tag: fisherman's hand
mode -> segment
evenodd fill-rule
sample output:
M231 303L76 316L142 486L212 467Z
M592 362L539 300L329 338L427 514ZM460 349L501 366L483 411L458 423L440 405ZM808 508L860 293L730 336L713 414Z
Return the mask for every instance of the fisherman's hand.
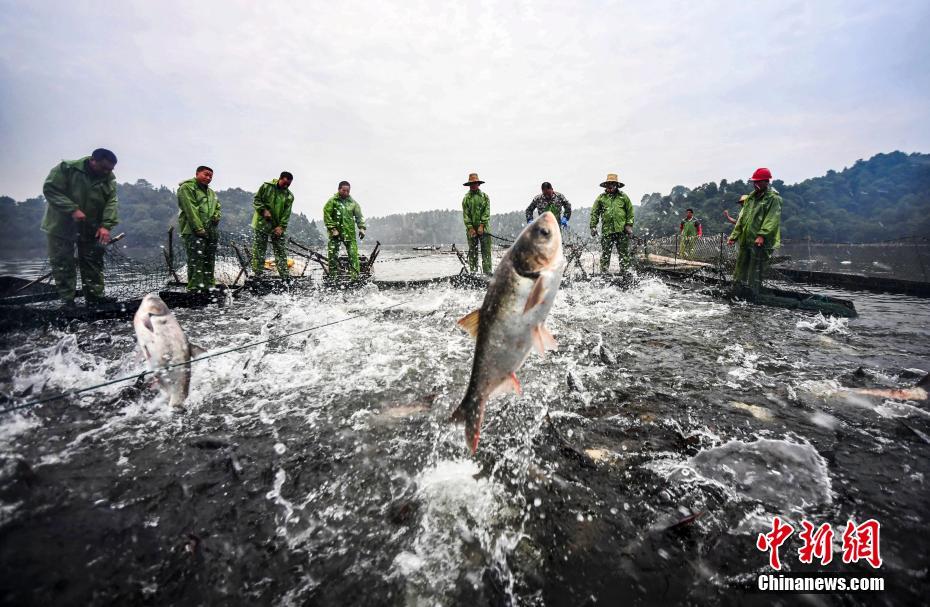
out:
M265 209L262 213L263 217L267 220L271 220L272 216L269 210Z
M214 225L218 225L219 221L220 223L220 219L219 217L215 217L211 220L213 224Z
M275 237L280 237L282 236L284 231L282 227L278 226L273 229L273 233Z
M76 221L83 221L87 218L86 217L85 213L79 209L77 209L71 213L72 218Z
M205 229L202 229L195 231L196 236L200 238L205 238L207 237L207 233Z
M763 245L765 240L763 236L757 236L754 242L754 244L758 247L764 246Z
M563 227L567 227L568 225L568 219L564 217L562 217L560 221L560 222Z
M596 228L591 228L590 231L592 237L597 237L598 233Z
M723 213L726 219L732 219L728 211L729 210L724 210Z
M110 241L110 231L104 227L100 227L97 231L95 236L99 243L103 245L107 245Z
M358 233L358 236L360 240L363 240L365 237L365 231L364 229L360 229Z
M483 224L480 224L477 229L477 234L480 236L484 235L485 231Z
M332 229L331 230L331 234L333 237L337 237L339 236L339 232L338 229L334 228Z
M633 234L633 230L631 225L625 225L624 230L627 235L631 235Z
M475 229L474 228L470 228L469 227L468 232L469 237L474 238L477 234Z
M732 246L735 244L735 240L733 239L728 239L727 242L728 246Z

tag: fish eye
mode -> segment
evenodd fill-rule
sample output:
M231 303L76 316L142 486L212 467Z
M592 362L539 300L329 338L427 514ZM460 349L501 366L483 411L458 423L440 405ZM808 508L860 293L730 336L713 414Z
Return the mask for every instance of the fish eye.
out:
M542 235L547 236L549 236L551 232L548 228L543 227L539 227L539 231Z

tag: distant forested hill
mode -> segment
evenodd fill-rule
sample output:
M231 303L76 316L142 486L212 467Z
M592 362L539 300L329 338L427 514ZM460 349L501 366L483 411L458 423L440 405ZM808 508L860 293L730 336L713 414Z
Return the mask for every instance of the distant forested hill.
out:
M120 222L115 232L127 232L126 245L135 248L153 248L164 244L169 226L177 224L178 207L175 192L163 186L157 188L144 180L139 180L134 184L118 184ZM45 235L39 229L46 205L42 196L19 203L8 197L0 197L0 254L6 257L38 255L44 254L46 247ZM222 205L222 218L221 229L228 232L251 234L250 225L253 210L252 203L253 193L236 188L216 192ZM317 244L322 243L322 236L314 221L299 213L293 213L288 228L289 234L303 241Z
M831 170L824 176L789 185L777 180L772 183L783 197L782 238L793 239L811 238L815 240L839 242L867 242L915 235L930 236L930 155L894 152L889 154L879 154L868 160L861 160L840 172ZM674 233L687 208L693 208L705 227L705 232L718 232L731 229L722 215L725 208L735 217L738 210L737 200L741 194L752 192L752 185L745 181L723 182L711 182L692 189L677 185L667 196L655 193L643 197L637 211L637 230L660 236Z

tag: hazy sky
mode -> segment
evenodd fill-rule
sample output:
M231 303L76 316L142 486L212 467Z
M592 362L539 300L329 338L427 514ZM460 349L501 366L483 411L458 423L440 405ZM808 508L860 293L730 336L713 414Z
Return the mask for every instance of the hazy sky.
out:
M495 212L524 208L546 179L577 205L591 205L607 172L618 172L635 203L646 193L725 178L744 178L761 165L789 183L848 166L859 158L894 150L930 152L930 2L823 1L805 2L395 2L43 1L0 1L0 146L0 192L21 199L40 193L43 180L56 161L79 157L102 145L118 154L117 179L175 186L203 163L215 168L214 187L252 189L285 169L295 173L296 208L316 218L340 179L348 179L367 216L459 206L468 172L478 171Z

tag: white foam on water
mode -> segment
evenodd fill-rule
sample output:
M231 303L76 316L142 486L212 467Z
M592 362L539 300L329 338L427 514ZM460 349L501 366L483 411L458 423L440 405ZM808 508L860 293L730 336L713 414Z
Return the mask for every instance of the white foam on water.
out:
M847 335L849 331L848 327L849 319L845 318L831 316L825 317L822 313L818 313L818 316L811 319L800 319L796 324L797 329L826 334L834 334Z
M472 459L444 460L421 472L417 479L417 497L422 505L422 514L415 538L407 550L399 553L394 560L391 574L405 579L408 604L443 604L440 597L450 597L463 570L468 572L465 577L477 588L481 583L481 573L487 560L502 556L501 552L510 550L515 542L513 537L496 530L507 500L507 491L488 478L474 479L480 470Z

